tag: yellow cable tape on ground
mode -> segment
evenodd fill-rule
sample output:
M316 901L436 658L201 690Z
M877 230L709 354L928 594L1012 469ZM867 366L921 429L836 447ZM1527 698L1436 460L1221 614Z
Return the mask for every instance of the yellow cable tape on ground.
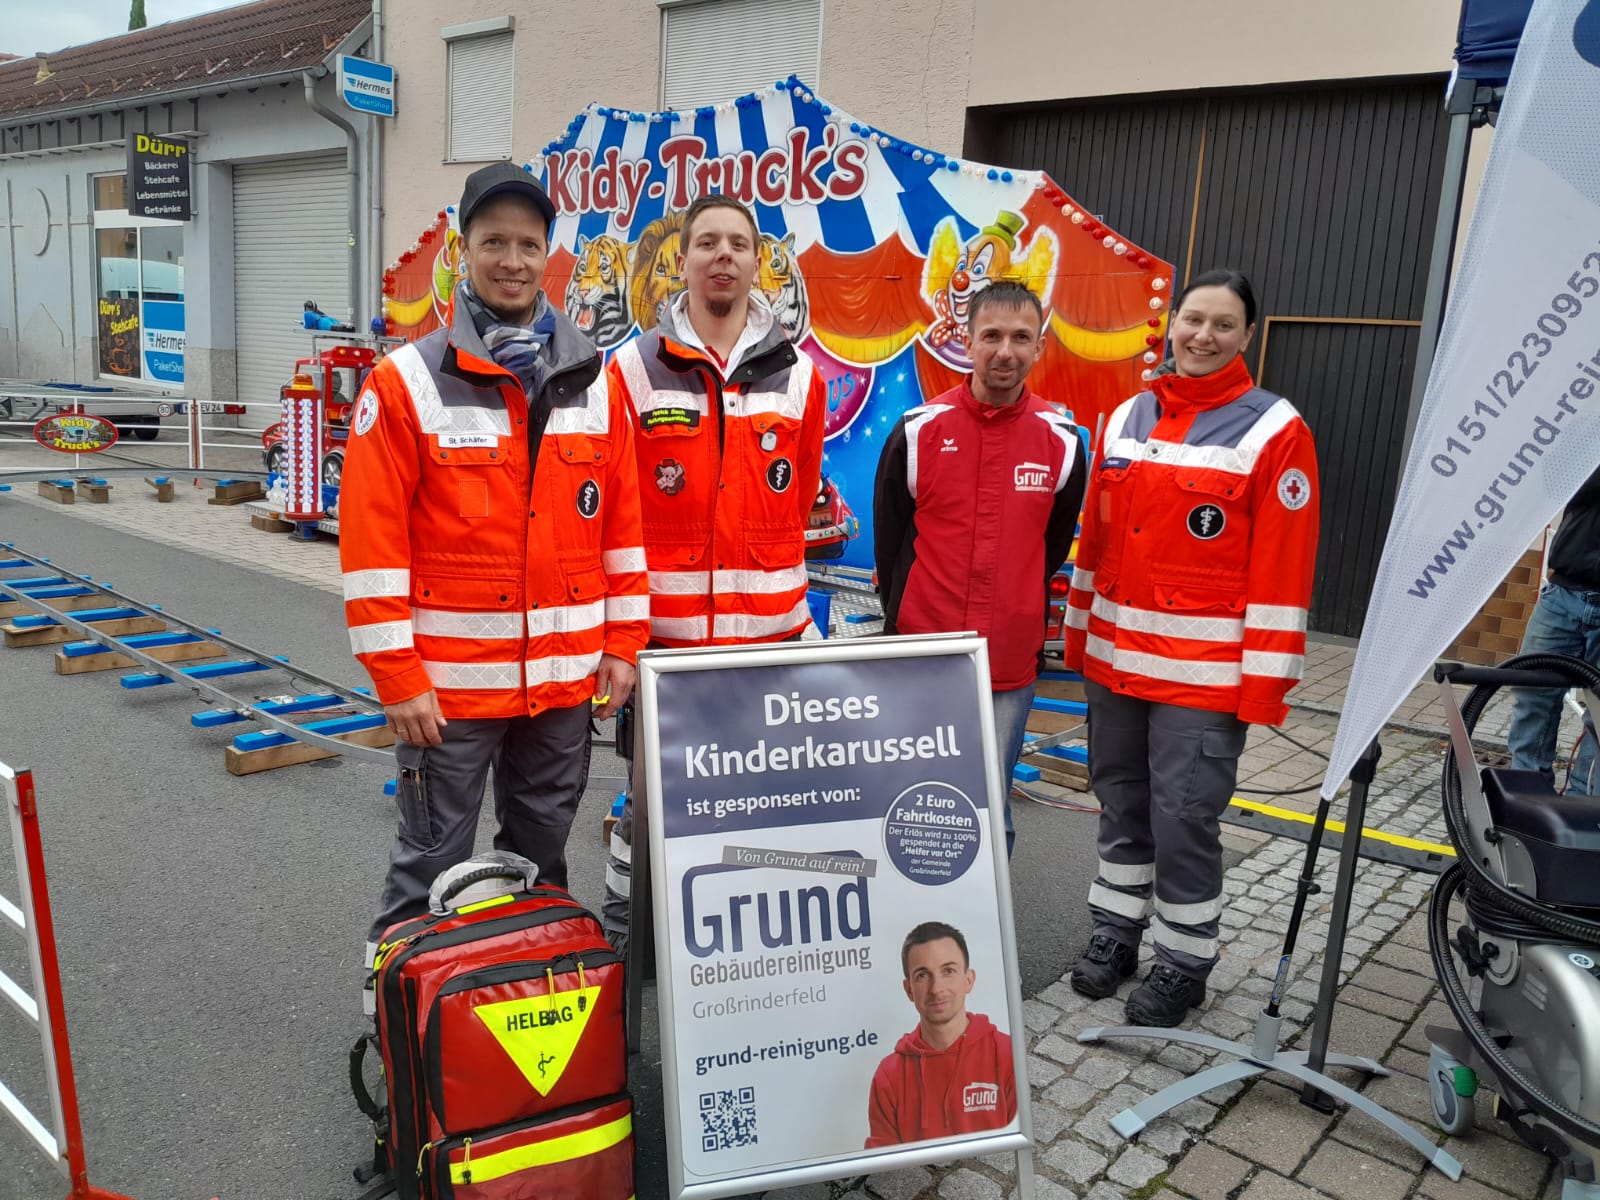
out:
M1362 836L1402 848L1454 858L1456 854L1452 847L1363 827ZM1310 825L1315 823L1315 817L1309 814L1234 797L1231 806L1287 821ZM1329 819L1326 824L1326 830L1342 834L1346 828L1345 822Z

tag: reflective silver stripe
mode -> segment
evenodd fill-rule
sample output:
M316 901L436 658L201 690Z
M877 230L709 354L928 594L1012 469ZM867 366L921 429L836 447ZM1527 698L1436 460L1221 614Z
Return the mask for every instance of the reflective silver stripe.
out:
M1069 606L1065 612L1066 623L1069 628L1080 630L1087 630L1089 610L1081 607Z
M1237 644L1243 636L1244 622L1237 618L1205 617L1146 610L1118 604L1097 593L1091 603L1094 615L1124 630L1166 637Z
M412 623L408 620L395 621L353 626L349 629L352 654L359 655L413 647Z
M645 571L648 566L643 546L603 551L601 558L602 568L608 575Z
M684 617L666 617L652 614L651 621L652 634L659 638L677 641L691 641L698 642L706 640L708 635L708 618L704 616Z
M650 571L648 581L649 590L652 594L667 595L704 595L709 593L711 581L710 573L702 571Z
M1304 663L1303 656L1289 654L1244 650L1242 657L1242 670L1244 674L1298 680L1303 673Z
M714 637L720 639L753 640L790 632L801 628L810 618L809 604L802 597L787 614L776 616L760 616L749 614L715 614L713 627Z
M952 405L926 404L910 410L906 415L904 427L907 459L907 491L914 500L917 496L919 451L918 446L921 427L938 415L951 409Z
M1108 884L1123 886L1139 886L1152 882L1155 875L1154 862L1142 864L1117 864L1109 862L1102 857L1098 861L1097 877Z
M524 663L529 688L551 683L569 683L582 681L596 672L601 655L598 650L590 654L569 656L549 656Z
M605 885L608 892L622 899L626 900L631 898L631 874L624 874L609 862L605 874Z
M587 388L584 405L558 406L552 408L544 429L544 436L562 434L580 434L585 433L601 435L609 433L609 400L605 377L603 373Z
M1218 920L1224 907L1224 899L1220 896L1210 901L1179 904L1164 901L1156 896L1155 905L1156 913L1161 919L1173 925L1183 925L1194 926Z
M437 385L414 344L406 344L391 352L386 358L399 372L406 387L422 433L436 435L455 433L487 433L502 437L510 436L510 418L498 390L485 391L485 398L492 397L492 404L444 406Z
M1153 924L1151 935L1154 944L1184 953L1198 959L1206 960L1215 959L1219 952L1219 938L1204 939L1184 934L1173 930L1158 918Z
M577 605L544 607L529 611L526 615L530 637L535 637L584 631L601 627L605 620L605 601L603 598Z
M501 690L522 687L522 664L515 662L470 663L423 661L423 666L437 690Z
M605 622L609 624L632 621L644 621L649 619L650 611L648 595L618 595L605 597Z
M1088 897L1088 905L1139 921L1147 918L1152 910L1152 902L1147 898L1117 891L1098 883L1091 885Z
M1252 465L1264 447L1283 429L1297 419L1299 415L1289 400L1280 397L1251 427L1239 443L1239 451L1247 456Z
M1135 396L1121 403L1110 416L1102 433L1103 457L1115 457L1112 448L1113 444L1122 438L1122 432L1139 396Z
M1094 586L1095 572L1074 566L1071 577L1071 585L1073 590L1092 591Z
M1241 678L1240 664L1236 662L1206 662L1175 659L1118 648L1100 638L1090 635L1086 638L1086 654L1108 664L1115 670L1183 684L1217 687L1239 686Z
M524 634L523 615L519 612L467 612L413 608L412 619L417 634L428 637L479 640L509 640L522 638Z
M807 582L806 571L803 562L790 567L767 570L718 570L712 574L712 590L716 593L777 594L805 586Z
M1245 625L1247 629L1303 633L1307 630L1308 609L1292 606L1249 604L1245 613Z
M620 825L613 828L608 845L610 857L618 863L627 866L631 866L631 843L620 834Z
M1234 447L1218 446L1194 446L1154 439L1143 442L1136 439L1121 436L1122 423L1115 423L1114 433L1109 423L1104 442L1106 457L1118 457L1136 461L1148 460L1163 465L1217 470L1238 475L1250 475L1257 458L1270 440L1299 416L1288 400L1279 399L1260 416Z
M619 349L613 359L620 367L629 396L629 401L636 413L641 411L641 406L652 402L653 389L635 340L630 340ZM682 402L685 407L704 412L703 403L696 404L694 398L685 394Z
M408 597L410 590L410 572L407 568L394 569L370 569L343 573L344 600L348 601L384 597Z

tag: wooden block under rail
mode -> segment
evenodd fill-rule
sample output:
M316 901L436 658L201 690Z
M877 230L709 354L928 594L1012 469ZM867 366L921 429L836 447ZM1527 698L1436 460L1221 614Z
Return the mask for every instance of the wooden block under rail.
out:
M173 501L175 497L175 486L172 478L164 477L146 477L144 481L155 489L156 500L161 503L168 503Z
M1042 781L1073 790L1084 792L1089 790L1089 775L1087 766L1051 755L1024 753L1019 762L1037 768Z
M258 750L240 751L230 744L225 751L226 768L233 775L240 776L297 764L335 757L336 753L301 741L289 744L269 747ZM396 740L393 729L387 725L335 736L335 740L370 747L391 747Z
M40 597L37 602L57 611L69 611L105 607L108 602L106 595L86 589L82 594L68 596ZM16 600L0 600L0 620L39 612L34 605Z
M40 480L38 484L38 495L61 504L70 505L75 503L75 490L71 482Z
M108 650L101 653L69 657L58 650L55 662L56 674L70 675L141 666L137 661L122 653ZM172 645L144 647L140 649L146 656L165 662L182 662L218 658L229 652L225 648L210 642L198 641Z
M7 648L55 644L83 639L81 633L64 625L21 628L11 625L1 626ZM160 618L140 616L93 623L96 630L114 636L162 631L168 627Z
M213 496L208 500L208 504L230 506L264 498L265 494L261 482L256 480L221 480L216 483Z
M106 504L110 503L112 486L108 481L102 479L80 480L76 490L90 503Z

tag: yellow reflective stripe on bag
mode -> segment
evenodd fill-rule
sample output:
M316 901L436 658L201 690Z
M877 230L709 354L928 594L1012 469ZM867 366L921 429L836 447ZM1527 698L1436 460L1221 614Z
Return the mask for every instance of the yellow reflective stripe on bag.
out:
M488 1182L530 1168L555 1164L593 1156L626 1140L631 1136L631 1114L594 1129L561 1136L545 1142L522 1146L450 1165L451 1181L456 1184Z

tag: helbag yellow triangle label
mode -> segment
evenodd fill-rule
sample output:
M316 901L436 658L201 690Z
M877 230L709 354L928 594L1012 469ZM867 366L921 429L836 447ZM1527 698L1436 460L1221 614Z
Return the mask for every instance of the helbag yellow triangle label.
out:
M547 1095L563 1075L583 1034L601 988L593 986L556 993L476 1006L474 1011L539 1095Z

